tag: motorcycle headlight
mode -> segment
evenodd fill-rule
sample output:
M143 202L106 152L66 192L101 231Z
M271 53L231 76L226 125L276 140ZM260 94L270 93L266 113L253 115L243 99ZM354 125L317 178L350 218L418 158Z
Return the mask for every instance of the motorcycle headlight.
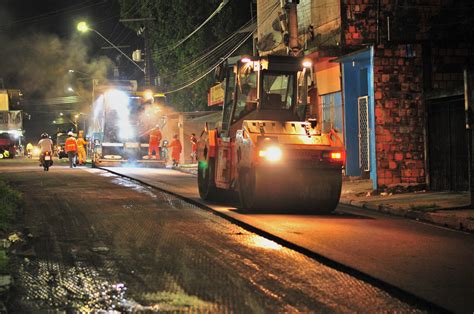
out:
M268 161L275 162L281 160L282 156L282 150L277 146L269 146L259 151L259 156L268 160Z

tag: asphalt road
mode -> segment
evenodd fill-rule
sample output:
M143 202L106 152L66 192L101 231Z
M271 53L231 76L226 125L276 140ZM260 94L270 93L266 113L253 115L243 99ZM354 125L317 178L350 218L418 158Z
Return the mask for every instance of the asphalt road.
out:
M5 178L24 194L25 201L17 229L23 231L23 241L14 246L15 285L9 306L13 312L66 311L95 311L99 310L264 313L287 312L423 312L433 310L424 304L395 296L371 284L329 267L293 250L244 229L209 211L203 210L176 197L98 169L81 168L73 169L56 165L48 172L43 172L34 162L0 162L0 177Z
M321 216L307 215L255 214L240 211L233 203L223 204L204 203L199 199L195 176L168 169L122 168L108 168L111 170L140 180L157 187L177 193L204 204L225 215L254 227L311 252L365 274L454 312L463 313L472 313L474 309L474 236L469 234L397 217L385 215L341 204L334 215Z

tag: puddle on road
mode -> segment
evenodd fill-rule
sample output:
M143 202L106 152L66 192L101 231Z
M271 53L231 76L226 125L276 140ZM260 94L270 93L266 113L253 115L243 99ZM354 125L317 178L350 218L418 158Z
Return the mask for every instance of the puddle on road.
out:
M98 310L114 310L127 309L135 305L125 298L125 294L127 289L125 285L121 283L112 283L108 281L97 271L78 262L75 266L70 266L49 261L39 261L24 259L20 264L18 275L18 285L23 288L25 293L22 303L22 307L40 309L49 308L69 310L76 310L82 313L86 313Z
M49 309L71 311L82 313L113 312L125 312L150 311L154 312L191 310L195 312L206 312L218 310L219 306L202 300L195 296L189 295L181 288L175 289L178 291L165 291L149 292L142 295L142 299L151 305L142 305L127 296L127 286L119 281L111 282L111 273L117 272L113 269L102 268L94 269L82 262L78 261L73 266L45 261L39 261L24 259L20 263L17 284L24 292L22 299L14 302L21 303L21 308L36 311L41 311Z

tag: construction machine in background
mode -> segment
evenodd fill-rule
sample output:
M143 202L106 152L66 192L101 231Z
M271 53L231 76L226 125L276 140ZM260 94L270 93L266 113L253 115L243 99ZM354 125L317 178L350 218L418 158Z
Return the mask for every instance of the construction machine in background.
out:
M263 57L230 58L219 70L224 88L224 105L221 125L215 128L206 127L198 143L198 185L201 198L207 200L215 200L223 190L238 192L242 208L253 210L293 210L325 213L333 211L339 202L342 183L342 170L344 158L344 147L336 132L322 133L315 120L309 121L305 119L307 92L307 82L310 66L302 57L268 55Z
M104 86L104 91L95 101L93 105L93 116L88 132L93 166L114 166L126 163L139 163L151 166L164 166L164 161L159 158L153 159L148 159L149 136L144 133L159 124L161 128L165 123L161 111L165 105L166 99L164 94L148 91L133 91L117 86Z

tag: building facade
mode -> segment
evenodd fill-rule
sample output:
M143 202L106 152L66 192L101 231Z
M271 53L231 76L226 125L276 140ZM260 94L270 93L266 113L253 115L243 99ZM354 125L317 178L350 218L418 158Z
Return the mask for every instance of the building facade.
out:
M346 151L346 175L373 179L374 190L398 186L444 190L468 190L468 150L466 138L463 81L463 69L472 65L473 49L473 20L468 17L474 6L469 1L439 0L432 1L420 0L406 1L384 0L300 0L298 7L298 18L300 41L305 55L314 61L314 87L310 94L311 105L309 114L319 120L323 129L332 128L343 135ZM277 39L274 20L282 9L278 8L272 17L259 13L259 51L273 50L272 53L285 53L284 48L279 49L275 39L271 48L262 38L270 36ZM258 0L257 9L267 12L276 1Z

